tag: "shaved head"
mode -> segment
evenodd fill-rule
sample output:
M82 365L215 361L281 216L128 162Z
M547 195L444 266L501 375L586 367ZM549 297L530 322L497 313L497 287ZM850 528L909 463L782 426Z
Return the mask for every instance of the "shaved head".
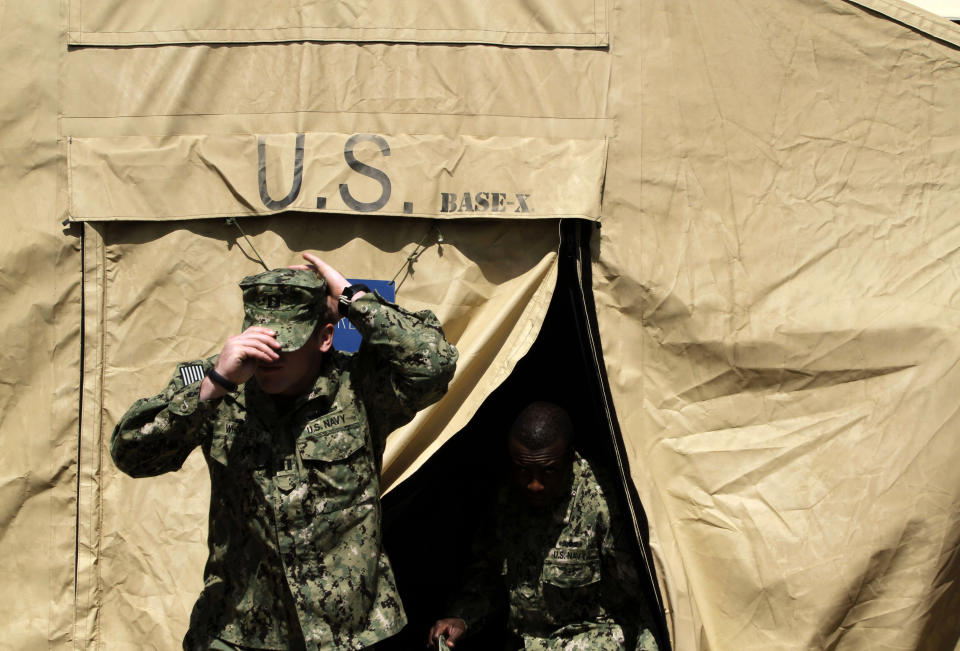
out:
M569 446L573 435L573 426L572 421L566 410L555 404L547 402L534 402L527 406L518 416L511 427L509 435L510 439L519 443L529 450L540 450L559 442L564 443L564 447Z
M569 491L572 473L573 454L571 443L573 432L572 420L564 409L554 404L545 402L534 402L527 406L515 420L509 434L507 449L512 463L514 484L529 506L538 509L548 507L559 502Z

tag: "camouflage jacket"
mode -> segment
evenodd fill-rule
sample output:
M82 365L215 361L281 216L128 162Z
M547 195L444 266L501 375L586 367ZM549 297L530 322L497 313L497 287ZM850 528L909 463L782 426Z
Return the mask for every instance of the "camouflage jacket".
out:
M135 477L150 476L178 469L193 449L200 445L210 471L211 487L208 546L204 588L194 608L184 648L206 648L214 637L246 647L273 649L360 649L398 632L407 621L381 541L380 471L386 435L443 395L455 369L458 351L444 339L439 322L431 312L409 313L370 293L355 300L349 317L364 339L355 355L330 351L311 393L286 402L266 395L252 378L236 393L217 400L199 401L200 374L215 363L215 358L181 364L169 385L157 396L137 401L117 424L111 439L111 453L118 468Z
M494 517L474 545L474 561L468 570L464 590L450 609L450 614L466 620L469 631L493 610L498 589L507 588L509 605L508 628L522 641L524 649L575 651L639 650L656 651L657 647L650 624L651 620L639 592L639 584L615 499L608 499L609 489L600 483L590 464L576 453L569 495L552 509L538 510L527 507L511 485L501 491Z

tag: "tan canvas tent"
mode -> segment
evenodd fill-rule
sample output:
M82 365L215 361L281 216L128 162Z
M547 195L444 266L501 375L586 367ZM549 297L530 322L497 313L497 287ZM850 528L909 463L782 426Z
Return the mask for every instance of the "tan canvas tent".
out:
M960 26L898 0L669 1L541 0L314 3L295 0L223 3L39 0L1 3L0 184L4 199L0 504L5 648L177 648L200 585L208 498L202 461L193 456L178 474L134 481L115 470L105 449L113 423L134 398L160 390L177 361L212 354L240 321L237 279L260 268L253 249L272 266L294 263L302 250L317 251L352 277L398 279L401 304L436 311L462 359L449 395L391 438L385 480L398 493L458 438L533 350L564 267L585 283L583 343L592 344L607 422L649 555L673 649L955 649L960 639L960 452L956 397L960 390L960 228ZM579 233L581 247L564 263L560 234ZM569 355L572 344L560 340L555 355Z

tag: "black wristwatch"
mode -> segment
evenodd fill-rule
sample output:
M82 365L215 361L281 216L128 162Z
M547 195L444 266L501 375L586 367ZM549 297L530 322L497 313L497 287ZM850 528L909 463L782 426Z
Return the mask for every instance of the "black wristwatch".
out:
M365 284L355 284L345 287L342 291L338 299L338 311L340 315L345 318L348 316L348 310L354 295L359 292L370 292L371 290Z
M217 372L212 366L206 374L211 380L215 384L226 390L227 392L232 393L238 390L238 385Z

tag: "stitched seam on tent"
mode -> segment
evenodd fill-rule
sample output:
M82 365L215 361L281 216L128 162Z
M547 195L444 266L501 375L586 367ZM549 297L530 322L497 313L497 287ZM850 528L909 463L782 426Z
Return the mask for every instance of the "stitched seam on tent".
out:
M115 30L109 31L101 30L85 31L81 30L74 33L91 35L128 34L155 34L205 32L264 32L287 31L340 31L344 32L355 31L399 32L427 33L434 32L509 34L546 36L561 35L589 36L604 33L597 30L587 31L522 31L498 30L479 28L446 28L392 27L333 27L306 26L302 27L274 27L220 28L189 27L161 30Z

